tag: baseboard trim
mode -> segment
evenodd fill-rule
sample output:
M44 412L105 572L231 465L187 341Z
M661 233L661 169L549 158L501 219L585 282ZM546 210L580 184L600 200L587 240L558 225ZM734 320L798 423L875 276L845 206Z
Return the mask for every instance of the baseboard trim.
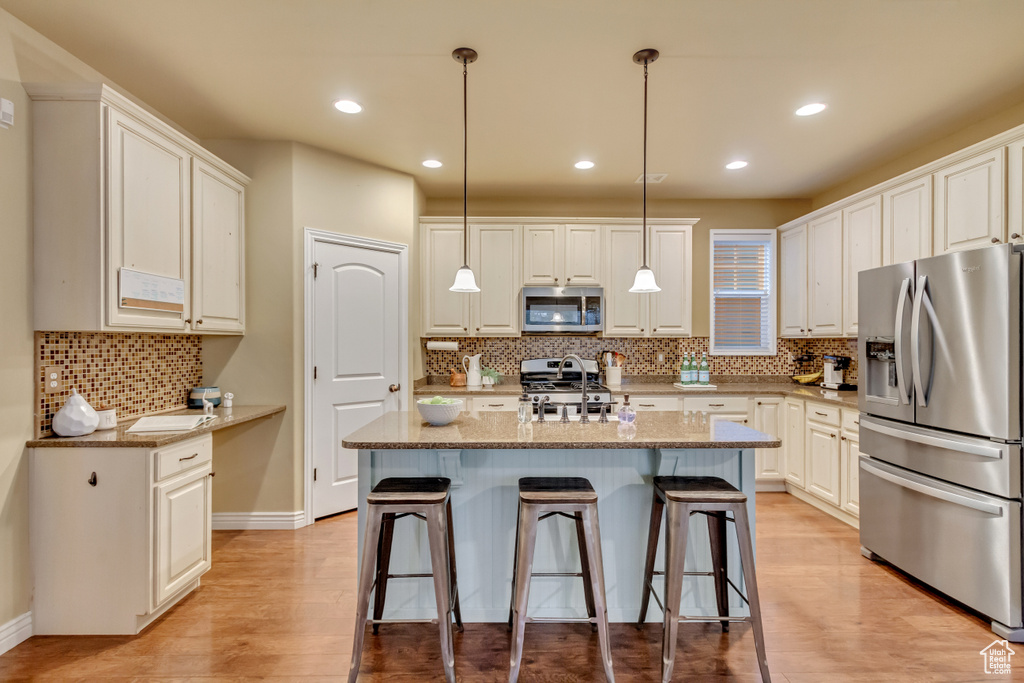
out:
M33 634L32 612L30 611L23 614L0 626L0 656L30 638Z
M787 487L787 492L800 500L841 521L856 529L859 529L859 518L818 498L814 495L795 487L791 483Z
M262 512L240 513L212 513L212 529L217 530L294 530L306 526L304 511L300 510L293 512Z
M755 481L755 492L787 492L785 480L781 479L760 479Z

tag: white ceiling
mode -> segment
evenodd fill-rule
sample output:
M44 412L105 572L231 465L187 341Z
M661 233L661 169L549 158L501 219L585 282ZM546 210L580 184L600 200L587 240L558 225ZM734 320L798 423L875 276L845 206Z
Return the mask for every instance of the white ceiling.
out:
M654 198L806 197L1024 100L1024 0L476 0L0 0L0 6L201 138L246 138L300 141L415 175L429 197L461 196L461 67L449 56L456 46L473 47L481 56L469 69L469 165L471 193L494 196L635 196L642 159L642 68L630 60L636 49L655 47L662 57L650 67L650 172L668 172L666 183L650 188ZM340 97L362 102L365 112L355 116L336 113L330 103ZM826 101L830 109L815 118L794 117L798 105ZM751 162L746 170L727 172L723 165L738 157ZM578 172L572 164L583 157L595 161L596 169ZM443 169L427 170L420 163L430 157L444 161Z

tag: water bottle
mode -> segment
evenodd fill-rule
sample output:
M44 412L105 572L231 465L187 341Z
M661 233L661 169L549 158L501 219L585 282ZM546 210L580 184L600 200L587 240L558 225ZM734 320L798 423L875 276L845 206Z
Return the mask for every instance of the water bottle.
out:
M704 352L699 369L699 383L702 385L706 385L710 384L710 369L707 360L707 354Z
M691 385L697 383L697 365L695 356L692 354L688 354L689 359L687 363L687 374L685 384Z
M682 360L679 372L679 380L680 384L686 384L688 375L688 361L685 355L682 358Z

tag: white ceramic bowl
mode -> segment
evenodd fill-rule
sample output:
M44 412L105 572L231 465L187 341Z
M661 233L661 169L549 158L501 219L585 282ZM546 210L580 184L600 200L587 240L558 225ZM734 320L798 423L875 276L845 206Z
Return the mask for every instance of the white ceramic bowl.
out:
M458 399L453 402L445 404L433 404L417 401L416 405L422 418L430 424L436 426L442 426L451 423L458 415L462 410L464 403L462 400ZM432 399L422 399L428 401Z

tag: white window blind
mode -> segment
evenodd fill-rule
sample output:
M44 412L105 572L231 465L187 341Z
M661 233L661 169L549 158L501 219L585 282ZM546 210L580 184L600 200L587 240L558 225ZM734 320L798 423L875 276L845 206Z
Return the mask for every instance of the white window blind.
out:
M711 230L711 353L717 355L772 355L776 354L775 325L774 262L775 254L775 231Z

